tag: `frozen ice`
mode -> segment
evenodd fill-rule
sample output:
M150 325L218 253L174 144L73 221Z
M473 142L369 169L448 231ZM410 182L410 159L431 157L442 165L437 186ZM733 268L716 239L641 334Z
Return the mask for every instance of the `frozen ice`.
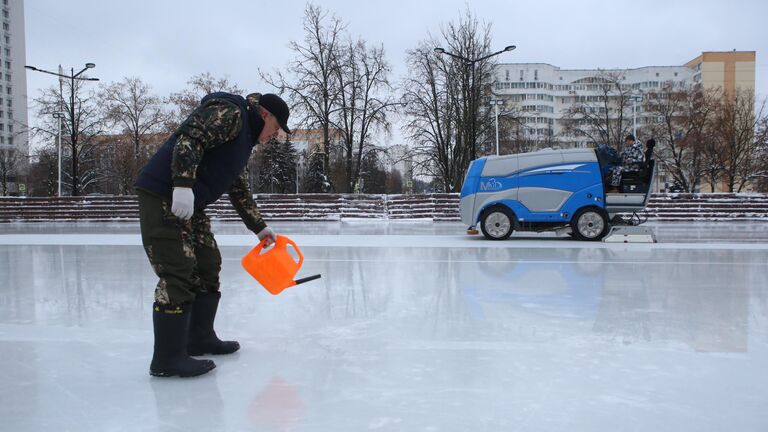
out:
M239 340L243 349L234 355L212 357L218 366L212 373L193 379L155 379L147 374L152 351L151 302L156 279L143 252L136 224L0 224L0 430L17 432L49 430L62 431L512 431L768 431L768 241L768 224L655 224L658 244L593 244L527 233L499 243L464 234L465 227L456 223L357 221L325 223L274 223L273 227L297 241L306 259L298 277L321 273L323 278L271 296L241 268L239 260L257 241L239 223L214 226L224 259L217 330L221 337Z

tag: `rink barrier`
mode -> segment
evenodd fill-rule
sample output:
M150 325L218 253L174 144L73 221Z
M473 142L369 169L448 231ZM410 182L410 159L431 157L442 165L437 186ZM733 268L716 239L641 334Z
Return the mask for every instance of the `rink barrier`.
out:
M447 193L412 195L342 194L258 194L254 196L265 219L279 221L333 221L357 219L406 220L459 221L459 195ZM77 197L0 197L0 222L91 221L138 221L138 204L135 196L98 195ZM652 194L645 213L650 221L768 221L768 194L715 193L711 194ZM205 211L213 221L240 221L239 217L225 195Z

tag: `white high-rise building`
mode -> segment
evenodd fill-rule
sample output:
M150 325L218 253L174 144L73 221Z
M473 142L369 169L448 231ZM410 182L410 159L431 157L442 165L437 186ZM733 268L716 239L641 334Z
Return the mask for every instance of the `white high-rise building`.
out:
M523 63L499 64L494 72L493 99L504 101L500 111L513 111L523 126L523 132L527 138L544 142L550 140L565 146L583 146L589 143L586 137L567 136L563 134L564 125L562 121L565 113L576 104L597 106L604 93L601 89L604 76L618 77L624 92L635 96L629 109L628 120L636 123L638 129L653 120L643 114L641 100L643 93L659 90L667 83L671 82L677 85L700 84L707 88L719 87L728 92L737 88L754 90L755 70L755 51L735 52L706 52L685 64L676 66L650 66L632 69L564 69L544 63Z
M504 109L515 111L525 125L524 133L532 138L543 140L550 138L569 146L582 146L587 144L585 137L564 137L562 119L565 113L574 105L599 101L604 94L601 88L602 77L609 76L622 77L622 86L626 86L626 91L636 93L639 97L642 92L660 88L667 82L671 81L676 83L693 82L694 70L685 66L652 66L633 69L599 70L569 70L542 63L528 64L500 64L496 71L493 91L504 103ZM636 104L638 127L642 124L641 102Z
M15 174L11 183L9 192L15 194L24 192L18 183L18 174L27 168L29 150L26 76L24 67L26 60L24 13L24 0L1 0L2 4L2 32L0 36L0 151L17 150L17 155L11 171Z

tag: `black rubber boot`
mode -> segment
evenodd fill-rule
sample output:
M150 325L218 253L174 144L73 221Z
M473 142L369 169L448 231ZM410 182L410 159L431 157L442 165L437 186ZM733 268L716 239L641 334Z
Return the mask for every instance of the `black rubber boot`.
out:
M240 347L239 343L235 341L221 341L217 336L214 330L214 322L221 294L220 292L214 292L207 291L196 294L190 327L189 342L187 349L189 354L195 356L207 354L219 355L220 354L230 354L236 352Z
M187 352L188 334L191 315L190 306L166 306L155 303L153 307L153 320L155 341L153 358L150 367L150 375L162 377L178 376L183 377L190 377L204 374L215 368L214 362L210 360L200 360L191 358Z

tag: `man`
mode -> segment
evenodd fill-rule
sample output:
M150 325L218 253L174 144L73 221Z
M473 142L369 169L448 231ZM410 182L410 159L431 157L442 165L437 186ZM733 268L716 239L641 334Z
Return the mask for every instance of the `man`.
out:
M629 134L625 138L624 146L619 150L619 157L621 161L621 164L611 168L611 176L610 185L613 189L613 191L618 192L622 172L636 171L640 171L640 165L644 160L644 155L642 142L636 140L633 134Z
M239 350L239 342L221 341L215 333L213 326L220 298L219 279L221 256L204 209L228 191L230 200L246 226L269 244L274 242L276 235L264 222L253 199L248 183L247 163L254 144L268 142L280 129L290 134L287 124L289 113L288 105L275 94L253 94L243 97L226 93L213 93L203 98L200 105L169 138L150 160L139 175L135 185L138 197L142 240L148 258L159 279L155 292L153 309L154 351L149 373L154 376L198 376L215 368L214 361L195 359L191 357L205 354L228 354Z

